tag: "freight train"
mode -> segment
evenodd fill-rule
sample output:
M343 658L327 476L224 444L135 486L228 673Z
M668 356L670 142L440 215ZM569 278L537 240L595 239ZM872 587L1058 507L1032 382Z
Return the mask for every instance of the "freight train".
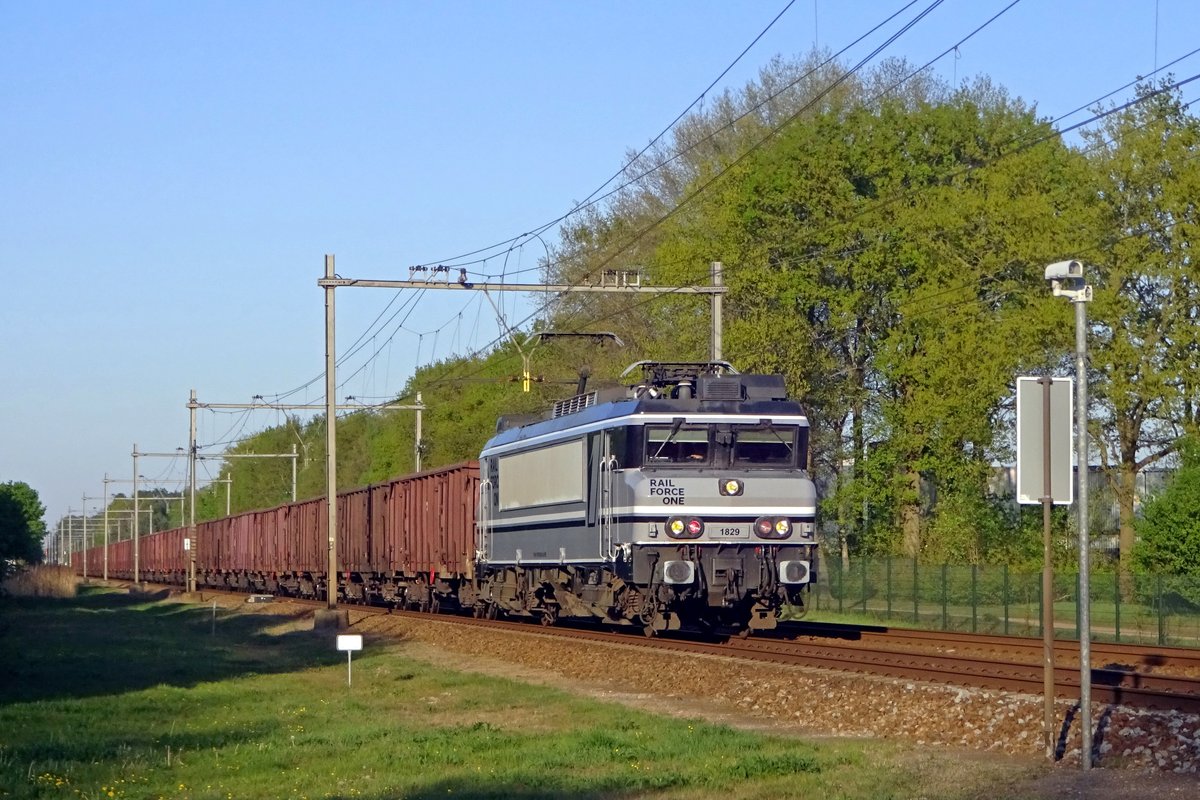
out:
M807 464L809 423L798 402L788 399L781 376L738 373L726 362L681 363L639 362L626 370L627 385L584 392L558 402L542 416L502 419L476 460L338 494L338 597L340 601L535 619L548 625L565 618L639 627L650 635L666 630L748 631L774 628L785 607L801 611L817 572L816 493ZM193 556L198 585L291 596L328 597L326 500L315 499L198 524L194 543L181 528L140 538L139 580L183 584ZM111 543L107 569L111 577L134 579L132 541ZM88 575L101 574L104 548L87 551Z

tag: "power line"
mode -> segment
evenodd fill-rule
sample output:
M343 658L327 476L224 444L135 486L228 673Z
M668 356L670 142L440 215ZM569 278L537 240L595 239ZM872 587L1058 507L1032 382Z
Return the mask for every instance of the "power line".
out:
M1058 131L1028 143L1017 149L1001 154L994 159L981 165L969 167L952 173L946 177L953 178L970 171L992 165L1002 158L1024 150L1030 147L1071 130L1077 129L1083 125L1091 123L1146 101L1159 94L1179 88L1197 79L1200 75L1197 75L1165 85L1156 90L1107 111L1096 114L1088 120L1073 126L1065 131ZM998 273L994 273L958 286L948 288L937 292L934 296L950 292L974 287L989 279L994 279ZM974 297L966 300L922 310L909 315L921 315L971 302L977 302L985 298ZM895 197L856 214L852 219L879 209L893 202L899 198ZM992 295L992 300L1011 294L1017 290L1010 290L1000 295ZM1145 235L1144 231L1121 237L1115 241L1136 236ZM637 303L631 308L622 309L619 313L632 310L645 303ZM1096 244L1095 249L1106 246L1111 246L1112 242ZM909 302L926 302L931 297L926 297ZM911 192L900 196L909 197L920 192ZM660 298L655 297L643 302L652 302ZM592 321L603 321L604 317ZM468 374L476 374L480 369ZM528 317L521 324L527 321L532 317ZM1083 254L1089 250L1081 250ZM795 259L790 262L795 263Z
M678 213L717 180L726 174L808 110L835 88L855 74L872 59L887 48L935 9L942 4L943 0L935 0L897 31L798 110L790 115L779 125L771 129L767 135L753 144L741 155L731 163L723 166L709 179L686 196L669 211L642 229L629 240L618 246L615 253L603 259L580 279L576 281L577 285L592 277L654 229ZM526 323L547 307L549 300L513 327L518 328ZM503 336L493 340L489 347L494 346L503 340ZM997 15L975 31L971 36L1001 15ZM1020 1L1014 0L1001 14ZM890 20L902 12L897 12L886 20ZM875 27L872 32L882 26L886 21ZM910 2L902 11L914 4Z
M659 224L666 219L670 217L672 213L677 213L680 207L687 204L691 200L707 187L711 182L710 182L701 187L686 198L678 205L673 209L671 213L666 215L660 219L655 223L648 228L643 230L640 234L631 241L620 247L617 254L618 255L626 250L630 247L656 225ZM970 34L962 39L960 41L950 48L949 48L939 56L926 64L926 65L920 69L924 69L934 62L939 58L944 57L948 53L953 51L955 47L959 46L960 44L973 36L1004 13L1014 6L1016 3L1015 1L1011 3L985 23L977 28ZM889 39L881 48L877 48L868 58L858 64L851 73L861 67L868 60L876 55L883 50L881 49L887 46L897 38L901 34L921 19L934 8L939 4L935 3L924 11L924 12L905 26L902 30ZM767 140L776 133L792 121L801 113L806 109L801 109L801 111L791 116L786 120L785 120L784 124L775 129L766 137L745 153L742 155L742 159L749 155L755 149L763 144ZM534 310L534 312L528 316L519 324L523 324L527 322L548 308L550 304L549 302L544 303ZM483 347L478 349L473 352L478 353L483 351L483 350L494 346L500 342L503 337L499 337ZM601 264L601 268L607 263L611 262L611 260L616 256L614 255ZM861 214L869 212L878 209L874 208L871 209L867 209L859 213ZM913 76L909 75L903 80L907 80ZM521 237L515 237L517 238L508 241L516 241ZM1067 130L1072 130L1080 126L1075 126ZM1066 131L1062 131L1057 133L1056 135L1060 135ZM1088 121L1093 121L1099 117L1095 117ZM725 170L722 170L722 173L726 171L730 167L726 167ZM532 271L532 267L530 270L520 270L523 272L528 271ZM1037 141L1044 141L1046 137L1042 137L1044 138ZM955 174L953 174L948 177L955 177ZM720 173L713 178L719 177ZM842 76L844 77L840 80L844 80L846 76ZM828 253L824 255L828 258ZM551 262L547 262L549 267ZM656 137L656 140L662 137ZM1031 145L1038 142L1032 142ZM1086 122L1080 124L1088 124ZM528 237L528 234L523 235ZM1064 116L1071 116L1069 114ZM565 218L566 214L563 218L559 218L561 219ZM909 6L905 6L906 9ZM916 71L920 73L920 70ZM676 123L672 123L673 126ZM734 162L735 165L738 162ZM389 337L389 343L391 340ZM912 3L909 4L911 7ZM832 85L837 85L836 83ZM895 86L890 88L895 88ZM1110 95L1105 96L1111 96L1111 92ZM677 118L676 122L679 120ZM504 274L503 272L500 274Z
M660 168L676 158L683 153L695 148L706 140L701 140L690 145L678 153L671 159L661 162L651 169L632 179L616 189L600 197L596 197L597 193L619 176L625 172L624 168L606 181L596 190L591 194L586 202L578 205L569 212L528 232L501 242L486 248L482 248L445 260L457 267L459 259L468 257L491 251L508 244L508 254L519 245L523 246L523 241L535 237L541 239L540 234L562 221L607 198L640 180L651 172ZM702 100L713 87L729 72L778 20L793 4L790 2L771 22L713 82L661 132L644 148L639 152L638 157L645 153L679 122L696 104ZM741 119L775 97L789 89L805 77L812 74L815 70L826 64L882 27L915 4L917 0L911 0L898 10L857 39L837 54L806 73L776 93L768 96L763 102L737 119ZM943 2L943 0L935 0L930 6L874 51L868 58L872 58L892 43L918 21ZM278 398L287 397L313 385L320 380L320 375L311 380L291 390L273 396ZM378 316L368 329L356 342L356 346L365 339L379 318ZM543 303L538 309L533 316L548 307L549 303ZM492 347L504 337L502 336L485 347ZM531 317L527 317L521 324L528 321ZM353 374L355 375L361 372L361 368ZM857 70L862 64L850 72L852 73ZM552 265L548 260L547 269ZM735 120L727 125L733 125L737 120ZM386 309L380 315L386 313Z
M585 200L574 207L568 212L552 220L533 227L529 231L491 245L448 258L438 259L426 262L419 266L431 266L435 264L449 264L453 266L462 266L459 260L498 250L507 246L510 250L524 239L544 232L572 216L581 212L607 197L610 193L597 198L597 194L624 173L623 167L615 173L589 194ZM762 38L794 4L794 0L789 0L786 6L771 21L711 83L637 154L635 159L645 153L675 127L716 85ZM884 24L918 1L911 0L904 7L886 20ZM480 262L476 259L468 264Z
M424 266L440 263L450 262L457 266L460 259L496 250L509 244L505 260L517 245L523 246L523 240L535 237L541 239L540 234L567 218L578 213L593 204L593 198L606 186L623 174L623 169L617 171L588 196L582 204L577 204L572 210L552 221L538 226L531 230L489 246L446 259L427 262ZM733 69L794 4L795 0L790 0L785 6L771 21L712 82L634 157L639 157L659 141L704 98L713 87ZM396 295L357 339L343 359L353 354L358 346L367 339L374 327L396 300ZM272 395L279 399L291 396L319 381L321 377L317 377L290 390ZM519 272L532 271L536 267ZM908 5L912 5L917 0L912 0Z

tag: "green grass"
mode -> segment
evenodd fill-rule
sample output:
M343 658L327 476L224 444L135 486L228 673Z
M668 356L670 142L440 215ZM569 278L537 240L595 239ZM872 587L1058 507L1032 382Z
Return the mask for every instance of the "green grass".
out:
M370 642L353 664L353 686L348 688L345 654L336 652L329 636L301 630L280 633L280 617L222 613L201 606L140 602L118 593L90 590L71 600L9 600L0 606L0 797L7 798L462 798L765 798L769 797L880 798L977 796L982 781L1008 786L1027 773L1011 767L966 765L876 742L806 742L636 711L518 682L445 671L406 656L404 643Z

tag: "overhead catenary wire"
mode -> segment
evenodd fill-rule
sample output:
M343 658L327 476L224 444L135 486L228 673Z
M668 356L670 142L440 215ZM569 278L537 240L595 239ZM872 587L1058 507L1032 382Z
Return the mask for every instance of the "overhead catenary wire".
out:
M684 207L735 166L743 161L832 90L862 69L865 65L942 4L943 0L935 0L856 64L840 76L811 100L756 142L731 163L723 166L708 180L687 195L669 211L638 231L631 239L619 246L614 254L604 259L574 283L580 284L606 267L619 255L629 249L651 231L681 211ZM553 302L552 298L543 302L529 315L516 325L510 327L519 328L538 315ZM504 339L501 335L487 346L492 348ZM1005 10L1016 4L1020 0L1014 0ZM902 12L898 12L889 17L889 21ZM914 4L909 2L902 11Z
M486 252L494 251L500 246L507 244L512 245L509 249L511 253L512 247L524 240L534 237L540 238L540 233L574 214L580 213L583 210L608 196L611 196L611 192L607 195L597 198L596 193L605 186L609 185L616 177L624 173L624 169L622 169L589 196L591 199L585 204L578 205L569 212L552 221L521 235L509 239L487 248L481 248L466 254L449 259L440 260L438 263L447 262L456 262L464 257ZM776 16L763 32L747 47L742 52L717 78L682 112L657 136L641 151L643 153L647 151L681 120L686 116L687 112L705 97L721 78L747 53L778 20L791 5L790 2L780 14ZM866 38L869 34L873 33L898 16L916 3L916 0L911 0L897 11L892 14L865 34L861 36L840 52L844 52L850 47ZM318 375L311 380L291 390L273 395L274 397L279 398L287 397L299 392L315 384L321 380L321 376ZM907 30L917 21L923 18L927 13L941 4L944 0L935 0L931 5L914 20L910 22L902 29L901 33ZM876 49L875 53L879 52L884 48L890 45L899 34L894 34L885 44ZM636 180L640 180L643 175L628 182L614 191L619 191ZM539 307L538 314L548 306L548 303L544 303ZM356 344L365 339L367 334L364 333ZM837 56L835 55L824 63L827 63ZM494 343L486 346L483 349L494 346ZM688 148L697 146L695 143ZM666 163L662 162L659 166ZM874 54L868 58L874 57ZM787 87L786 88L780 91L785 91ZM550 302L554 302L552 298Z
M551 220L535 226L528 231L490 245L451 257L427 261L421 266L431 266L435 264L447 264L459 267L461 260L490 252L498 254L504 249L514 246L529 237L544 232L574 215L582 212L604 198L597 198L598 194L624 173L623 167L607 179L580 203L575 205L571 210ZM650 140L635 157L640 157L672 130L750 51L794 4L794 0L790 0L787 4L771 21L707 87L664 128ZM911 0L886 20L884 24L918 1ZM469 263L480 263L487 259L477 259Z
M1170 91L1188 84L1200 76L1196 75L1182 80L1169 83L1150 93L1139 97L1106 111L1095 114L1087 120L1072 126L1067 130L1074 130L1136 105L1166 91ZM967 289L980 285L981 281L986 280L989 276L985 275L960 285L941 290L938 294ZM1056 136L1060 136L1067 131L1054 131L1054 132L1036 141L1027 143L1021 150ZM647 303L654 302L662 298L656 296L644 300L622 310L629 311L637 308ZM994 163L1001 157L1011 155L1020 150L1013 150L1005 153L990 162L969 168L974 169L982 168ZM895 202L896 198L892 198L876 206L858 213L856 217L874 210L892 202ZM1145 235L1141 232L1119 237L1116 241L1134 236ZM1098 249L1105 246L1111 246L1111 242L1107 243L1099 243L1091 249ZM954 305L970 302L978 302L979 298L971 298ZM961 170L951 173L951 178L961 174L967 170ZM931 298L927 296L910 302L924 302ZM1078 251L1082 254L1090 252L1089 248ZM468 377L475 374L483 368L468 373ZM535 314L531 314L520 325L532 318ZM814 254L807 259L814 259L820 256ZM594 321L603 321L603 318ZM834 224L843 224L844 222Z
M588 203L579 205L571 211L534 229L537 233L543 232L576 214L616 195L711 140L717 135L729 129L775 100L818 71L834 62L841 56L892 21L907 9L916 4L917 0L911 1L834 54L776 90L766 94L762 100L700 138L677 150L669 157L657 162L610 191L598 196L594 193ZM909 27L939 5L944 0L936 0L932 6L901 30L901 35ZM455 266L467 266L481 262L477 261L461 263L454 259L448 259L443 262ZM497 246L519 241L523 238L534 234L530 232L504 242ZM890 45L899 34L893 34L892 38L868 58ZM617 175L623 174L636 160L635 156Z
M535 310L534 314L532 314L528 317L527 317L525 321L527 322L527 321L535 316L539 313L544 310L547 304L543 304L539 309ZM479 348L474 352L480 352L498 343L497 340L492 340L494 341L490 343L481 348ZM1011 8L1013 4L1008 5L1004 10ZM945 52L951 52L953 51L953 47L949 49ZM972 33L972 35L979 30L984 26L980 26L982 27L976 29L976 31ZM957 47L959 43L960 45L962 41L966 41L964 40L960 40L960 42L954 46ZM825 254L826 258L829 254ZM1081 123L1083 124L1087 124L1086 121L1085 123ZM1057 135L1061 135L1061 131L1060 133ZM1171 63L1175 63L1177 62L1173 62ZM995 17L992 18L995 19ZM1079 126L1074 126L1077 127Z
M591 205L595 195L621 175L624 170L618 170L587 197L583 204L578 204L570 211L556 219L538 226L528 232L509 238L498 243L447 259L439 259L426 262L427 265L457 262L464 258L483 253L497 251L506 246L509 252L524 240L533 237L541 238L539 234L552 227L560 221L580 212ZM735 66L740 62L792 6L796 0L790 0L785 6L771 21L712 82L659 133L642 150L638 155L645 152L665 136ZM399 291L349 349L354 350L362 341L369 337L375 326L398 296ZM271 395L277 399L284 399L308 388L321 380L320 375L292 389ZM910 5L917 0L911 0Z
M937 0L908 22L897 32L865 58L831 84L812 101L808 103L797 112L791 115L781 124L756 143L731 164L725 166L710 180L693 192L670 211L643 229L630 241L619 247L617 253L602 261L600 265L591 269L578 283L602 269L622 252L630 247L648 232L679 211L682 206L698 195L722 175L775 135L781 129L792 122L813 104L839 84L843 82L860 69L871 59L882 51L934 9L941 4L941 0ZM514 327L519 327L525 324L545 310L556 298L550 298L544 302ZM504 337L498 337L478 352L496 346ZM659 298L653 298L642 303L633 304L635 308ZM468 374L474 374L482 370L482 366ZM972 36L986 26L981 26L971 34ZM1005 10L1014 6L1015 2L1009 5ZM996 14L988 24L1000 15Z
M1145 101L1158 94L1184 86L1200 76L1196 75L1186 79L1168 84L1148 94L1106 111L1100 112L1083 121L1063 130L1056 130L1035 140L1023 142L1020 137L1011 140L1008 144L1021 143L1019 148L1002 153L990 160L979 164L961 168L939 177L938 181L943 182L992 165L1004 158L1056 137L1061 137L1064 133L1075 130ZM928 186L895 195L859 211L847 219L833 223L831 227L839 226L879 210L901 199L910 199L928 190ZM827 258L829 254L818 249L808 256L789 259L782 259L779 263L793 266L820 258ZM928 67L931 61L902 80L892 85L887 91L893 90L903 82ZM1110 92L1093 102L1088 105L1092 105L1114 94ZM953 49L947 49L939 57L943 57ZM982 26L971 33L973 35L981 30ZM989 22L993 21L998 17L993 17ZM1092 149L1087 147L1083 152ZM1013 2L1005 10L1012 7ZM844 257L840 252L837 256Z
M983 164L967 167L943 177L944 181L990 165L1001 158L1023 150L1027 148L1085 126L1144 101L1155 94L1181 87L1194 80L1198 75L1187 79L1175 82L1155 90L1153 94L1138 98L1104 112L1098 113L1081 122L1061 130L1056 130L1035 140L1024 142L1022 148L1004 153L991 161ZM893 90L940 59L968 40L1017 3L1014 1L958 42L924 65L903 78L875 97L877 99L885 93ZM877 205L863 210L854 215L851 220L866 215L902 198L910 198L924 190L914 190L889 199ZM1108 93L1080 108L1090 107L1110 97L1118 91L1138 82L1134 81L1126 84L1121 88ZM1200 51L1198 48L1166 65L1161 69L1165 69L1184 60ZM799 259L785 259L784 263L796 264L803 262ZM1075 114L1080 109L1076 109L1058 118L1060 120ZM825 253L815 253L809 258L814 259L829 255ZM1023 141L1019 138L1011 141L1010 144ZM843 224L849 220L841 220L839 224ZM1084 152L1091 149L1087 147Z

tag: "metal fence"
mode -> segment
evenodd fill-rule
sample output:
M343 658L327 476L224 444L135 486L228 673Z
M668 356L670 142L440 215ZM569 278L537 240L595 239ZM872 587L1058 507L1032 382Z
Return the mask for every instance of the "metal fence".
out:
M823 559L809 614L810 619L852 619L929 629L1041 637L1042 633L1042 573L1012 569L1006 565L927 565L912 559L853 559L845 565L835 558ZM1089 585L1091 630L1093 640L1200 647L1200 576L1134 575L1123 593L1119 575L1114 571L1091 572ZM1053 600L1055 638L1079 638L1077 573L1054 575Z

